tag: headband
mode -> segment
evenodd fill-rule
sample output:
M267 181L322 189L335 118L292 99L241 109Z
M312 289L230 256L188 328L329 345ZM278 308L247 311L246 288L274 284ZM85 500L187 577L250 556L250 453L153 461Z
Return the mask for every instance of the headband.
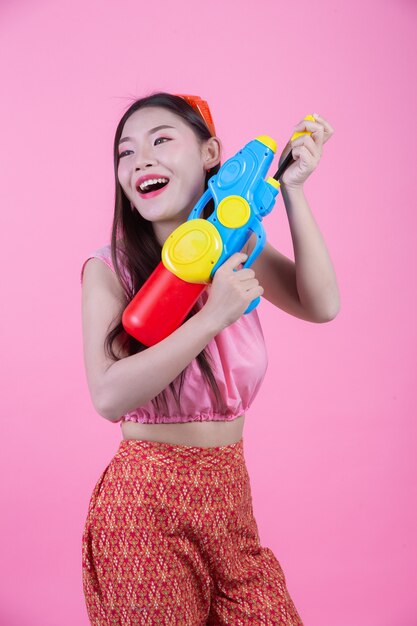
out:
M174 94L185 100L202 118L206 124L212 136L216 136L215 128L211 113L207 101L203 100L199 96L179 94Z

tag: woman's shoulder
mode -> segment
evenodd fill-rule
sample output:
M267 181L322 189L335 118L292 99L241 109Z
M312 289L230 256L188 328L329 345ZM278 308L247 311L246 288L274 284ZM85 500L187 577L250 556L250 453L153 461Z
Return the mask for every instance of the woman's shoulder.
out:
M95 258L99 259L105 263L113 272L115 272L114 263L113 264L111 244L110 243L106 243L95 249L86 255L83 261L81 269L81 281L82 283L84 269L86 264L90 259ZM119 264L122 266L122 272L124 269L124 263L123 261L125 248L122 241L118 240L116 246L116 253Z
M83 278L84 270L87 263L90 259L96 258L101 260L104 262L114 271L113 265L111 261L111 257L110 246L105 244L91 251L85 256L81 266L80 281L82 284Z

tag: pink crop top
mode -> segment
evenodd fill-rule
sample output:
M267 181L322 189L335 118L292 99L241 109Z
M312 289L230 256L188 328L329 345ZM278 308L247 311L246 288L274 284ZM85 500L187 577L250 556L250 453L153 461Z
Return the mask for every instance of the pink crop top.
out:
M122 416L120 421L131 421L143 423L171 423L197 421L230 421L245 413L253 402L263 381L268 363L265 342L257 311L255 308L248 314L244 314L235 322L216 335L207 346L213 358L212 369L221 393L226 402L227 408L225 413L215 413L208 389L195 358L187 367L180 398L182 414L178 415L175 401L169 389L167 396L168 415L157 415L151 401ZM110 245L105 245L90 254L83 264L81 271L81 283L83 278L83 272L86 262L92 258L99 258L114 271L111 255ZM208 297L208 290L204 290L197 303L200 307L204 305Z

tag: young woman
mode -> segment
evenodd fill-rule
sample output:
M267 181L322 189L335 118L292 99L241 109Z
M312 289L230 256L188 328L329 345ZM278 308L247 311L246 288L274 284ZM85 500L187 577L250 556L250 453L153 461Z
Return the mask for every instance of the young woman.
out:
M337 282L327 249L303 194L303 183L318 164L324 142L334 133L329 123L314 113L317 122L301 121L294 130L313 132L288 143L281 156L281 163L291 149L295 162L286 170L280 182L294 245L295 263L267 244L251 268L241 267L255 245L253 235L242 252L233 255L221 265L182 325L162 342L148 348L126 334L121 323L122 312L161 259L163 242L187 217L220 166L221 149L207 103L196 97L158 93L134 102L124 114L116 130L114 146L116 198L111 244L94 251L83 264L81 279L85 366L92 402L100 415L113 422L120 422L123 436L118 450L98 480L90 500L82 545L83 586L89 618L93 625L167 624L184 626L277 624L296 626L303 624L288 592L282 567L270 549L261 546L252 508L250 482L245 463L242 437L245 415L260 388L267 366L266 350L257 311L243 315L252 300L261 295L291 315L313 322L325 322L334 318L340 308ZM202 215L207 219L214 207L209 204Z

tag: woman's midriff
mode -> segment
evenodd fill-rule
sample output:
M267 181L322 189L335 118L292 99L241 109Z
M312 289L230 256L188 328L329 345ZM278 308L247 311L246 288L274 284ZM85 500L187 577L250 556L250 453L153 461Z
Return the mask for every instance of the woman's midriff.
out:
M154 441L168 443L175 445L182 445L204 447L215 447L233 444L237 442L242 438L245 415L244 414L230 421L214 421L192 422L169 424L145 424L129 421L124 421L121 426L124 439L136 439Z

